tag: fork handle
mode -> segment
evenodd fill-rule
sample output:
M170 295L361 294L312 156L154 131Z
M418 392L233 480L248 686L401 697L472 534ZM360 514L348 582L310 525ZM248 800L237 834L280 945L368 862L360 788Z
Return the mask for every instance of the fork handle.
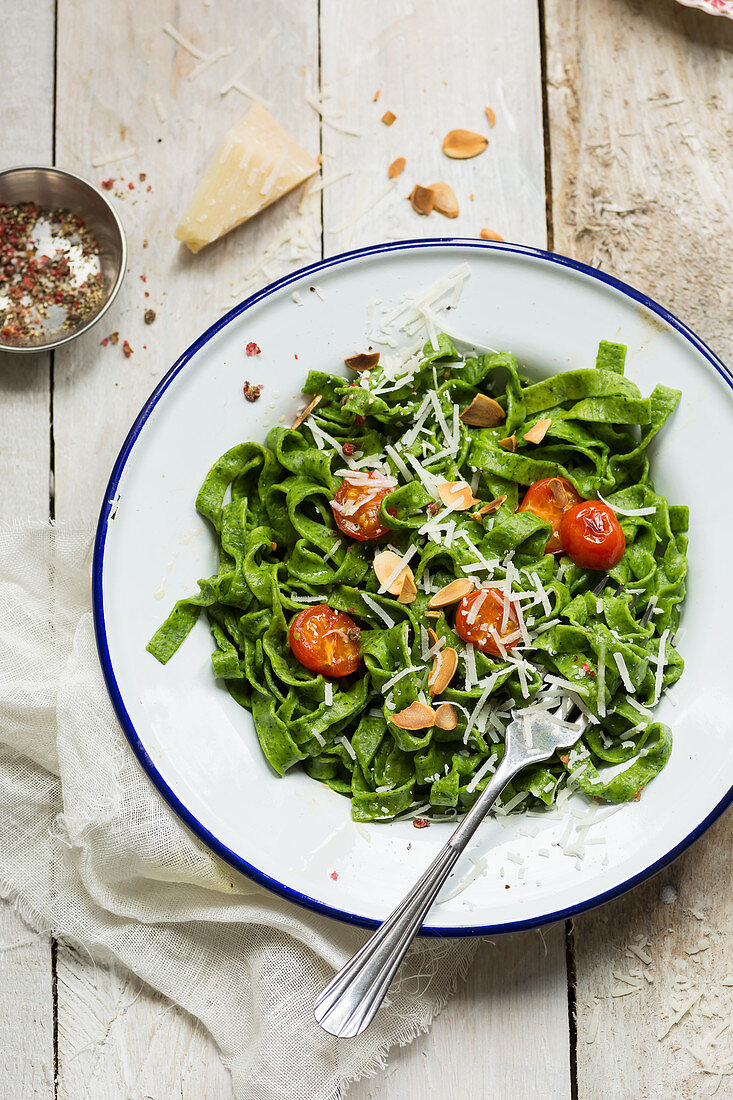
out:
M324 1030L338 1037L355 1037L366 1029L379 1009L394 976L441 888L468 842L504 787L526 762L513 758L507 753L484 790L434 860L399 905L324 989L315 1003L315 1018Z

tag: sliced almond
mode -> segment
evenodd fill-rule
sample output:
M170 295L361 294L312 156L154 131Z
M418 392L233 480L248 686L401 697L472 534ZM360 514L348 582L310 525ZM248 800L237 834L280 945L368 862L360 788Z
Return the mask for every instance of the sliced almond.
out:
M486 240L492 240L500 242L504 242L504 238L495 231L488 228L482 228L480 232L480 238Z
M403 171L406 165L406 157L398 157L389 165L388 172L388 178L393 179L399 177Z
M485 111L490 127L494 127L496 120L496 115L492 108L486 106Z
M511 452L517 452L517 440L515 435L512 435L504 439L498 441L499 446Z
M385 550L374 556L373 568L381 587L389 578L394 572L401 560L401 555L389 550ZM408 577L416 594L414 582L414 575L409 565L405 565L398 572L390 584L387 590L390 594L400 597L402 592L405 581Z
M464 481L451 482L445 481L438 485L437 490L441 500L446 506L450 506L457 511L462 511L467 510L478 502L473 496L471 489L468 483Z
M301 413L296 418L291 427L293 430L298 428L322 400L322 395L316 395Z
M381 93L381 89L378 89L375 93L373 98L373 102L377 102L379 98Z
M427 606L432 609L442 608L456 603L469 594L473 589L474 585L472 581L466 578L460 578L451 582L432 595Z
M418 214L425 215L429 215L433 209L434 205L434 193L431 188L426 188L416 184L408 198L413 208Z
M501 496L485 504L473 514L480 516L492 513L498 510L507 498L507 494L502 494Z
M403 710L392 715L390 721L400 729L411 730L430 728L435 724L435 713L432 708L416 700Z
M439 728L445 730L451 730L456 728L457 722L457 713L455 708L451 704L443 703L436 709L435 716L434 725Z
M535 423L523 436L525 440L532 443L539 444L544 438L551 423L551 418L542 418Z
M568 502L569 498L565 487L560 479L556 478L552 478L549 483L548 487L555 501L560 507L564 509Z
M398 598L399 604L408 604L414 601L417 594L417 590L412 573L408 566L408 571L404 577L401 589Z
M438 636L432 628L428 628L427 632L430 648L431 648L436 644L438 640Z
M437 610L428 610L426 613L426 617L433 618L431 619L436 619L440 618L441 612Z
M387 110L381 119L383 123L387 126L391 126L396 120L396 116L391 110Z
M448 686L458 668L458 653L451 647L447 647L436 655L428 682L428 689L431 697L441 694Z
M345 364L350 368L358 372L370 370L379 365L380 356L380 352L370 352L368 353L358 353L349 357L344 359Z
M447 183L440 181L429 185L429 189L434 192L434 210L439 213L449 218L456 218L459 214L459 206L454 193Z
M488 144L488 139L478 133L462 129L458 129L448 132L443 141L442 148L445 155L453 159L467 159L477 156L485 150Z
M460 416L460 420L468 426L487 427L493 427L504 421L506 417L506 413L494 399L484 394L477 394L469 405Z

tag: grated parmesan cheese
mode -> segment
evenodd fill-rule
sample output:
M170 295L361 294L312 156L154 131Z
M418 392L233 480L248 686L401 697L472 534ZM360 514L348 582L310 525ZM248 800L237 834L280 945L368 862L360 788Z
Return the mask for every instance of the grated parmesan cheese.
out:
M371 597L365 593L362 593L362 598L364 602L385 624L389 629L395 625L395 620L375 601Z

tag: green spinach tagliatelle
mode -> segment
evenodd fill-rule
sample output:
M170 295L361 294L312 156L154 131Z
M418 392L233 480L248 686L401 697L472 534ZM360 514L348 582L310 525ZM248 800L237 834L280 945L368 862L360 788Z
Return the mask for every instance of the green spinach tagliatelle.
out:
M380 367L355 382L331 373L311 372L303 392L323 398L299 430L274 427L264 446L250 441L234 447L214 462L195 503L217 533L220 549L218 572L200 583L198 595L179 602L147 646L163 664L174 654L204 608L214 640L213 670L239 704L251 711L262 750L278 774L301 763L309 775L351 798L354 820L385 820L408 811L462 812L476 800L503 754L503 732L511 709L536 704L554 677L568 683L592 720L577 747L547 764L528 768L504 791L503 804L552 804L562 783L569 779L587 795L610 802L630 801L663 767L671 751L671 733L648 710L682 673L683 663L672 644L685 591L688 508L670 505L655 490L649 475L648 445L678 404L679 393L659 384L647 399L623 373L625 348L602 342L595 367L568 371L538 382L527 381L508 352L463 359L445 334L426 347L419 370L389 383ZM543 553L551 527L531 511L515 512L529 484L555 474L569 479L584 498L604 497L612 506L643 515L619 515L627 549L610 576L627 587L617 598L614 583L594 595L601 574L582 570L564 556ZM531 641L504 660L475 651L467 668L465 646L453 631L450 607L436 619L425 617L431 593L456 578L475 575L478 583L505 578L509 560L516 591L538 590L537 600L523 606ZM361 627L362 664L357 674L329 682L305 669L290 652L287 629L295 614L319 601L351 615ZM350 541L335 526L330 502L341 481L345 455L333 443L379 461L399 482L381 503L380 518L392 533L376 543ZM438 701L452 703L459 717L456 729L402 730L389 717L426 695L431 662L425 660L424 627L429 626L460 654L457 675ZM499 511L477 523L468 512L454 512L438 532L418 532L435 510L432 476L439 481L467 480L482 503L507 495ZM406 606L380 588L371 564L375 553L388 545L402 554L411 546L418 597ZM454 406L465 409L478 393L493 396L507 413L497 428L472 428L454 419ZM551 423L540 445L524 441L523 435L542 417ZM499 440L516 435L516 453L499 446ZM643 628L639 620L651 600L655 610ZM412 668L385 692L383 688L399 671ZM445 444L456 425L453 449Z

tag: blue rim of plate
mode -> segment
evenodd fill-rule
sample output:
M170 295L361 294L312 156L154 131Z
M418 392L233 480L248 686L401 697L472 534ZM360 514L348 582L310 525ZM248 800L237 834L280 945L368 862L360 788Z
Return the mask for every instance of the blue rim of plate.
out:
M137 734L118 687L110 655L105 622L102 585L107 528L122 474L141 430L171 382L200 349L235 318L284 287L313 274L353 261L382 254L438 247L516 254L576 271L614 289L656 314L685 338L733 390L733 374L692 330L657 302L617 278L573 259L537 248L515 244L487 242L469 238L428 238L376 244L345 252L310 264L282 277L244 300L212 325L182 354L154 389L135 420L121 448L109 480L96 531L92 571L92 603L97 648L107 688L121 726L144 771L171 808L200 840L238 871L277 894L305 908L352 925L373 929L381 923L325 904L265 874L231 850L194 817L162 777ZM668 865L705 832L733 801L733 785L702 822L664 856L622 883L583 902L533 918L496 925L469 927L422 927L420 935L450 938L491 935L520 931L567 919L619 896Z

